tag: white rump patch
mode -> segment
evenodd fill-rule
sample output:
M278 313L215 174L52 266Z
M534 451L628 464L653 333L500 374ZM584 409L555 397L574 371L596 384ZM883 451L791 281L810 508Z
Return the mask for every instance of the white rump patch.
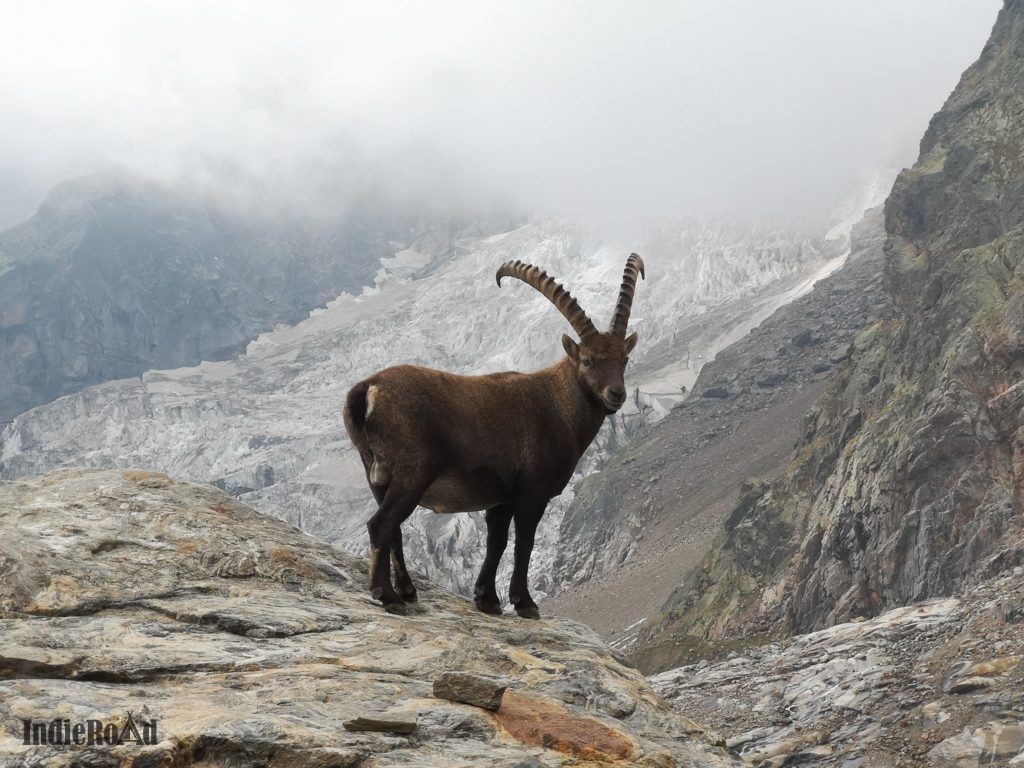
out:
M373 485L382 486L387 485L390 481L390 473L386 467L375 459L371 467L369 474L370 481Z
M372 412L374 408L378 391L378 387L375 385L371 385L368 389L366 398L367 404L366 414L364 418L368 418Z

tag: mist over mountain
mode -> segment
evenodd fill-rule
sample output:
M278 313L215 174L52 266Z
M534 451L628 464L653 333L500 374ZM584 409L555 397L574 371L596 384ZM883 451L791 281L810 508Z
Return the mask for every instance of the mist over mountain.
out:
M7 422L25 410L95 383L135 376L153 368L194 365L204 360L223 360L239 354L253 337L280 324L294 324L344 291L357 292L374 279L381 258L393 255L392 241L429 229L460 226L458 218L437 208L395 199L370 186L351 191L334 215L313 217L293 210L262 214L189 190L128 176L106 174L79 178L56 186L31 219L0 234L0 423Z
M478 4L308 3L297 11L285 5L225 3L213 7L171 2L133 3L116 0L91 4L21 5L5 10L6 36L0 50L0 227L26 219L53 186L67 178L113 167L144 178L198 187L263 211L290 207L330 213L347 188L369 178L396 193L459 205L480 204L630 223L682 212L817 222L856 186L858 172L911 163L920 131L982 44L998 8L997 0L874 0L842 5L797 0L730 7L707 0L643 3Z

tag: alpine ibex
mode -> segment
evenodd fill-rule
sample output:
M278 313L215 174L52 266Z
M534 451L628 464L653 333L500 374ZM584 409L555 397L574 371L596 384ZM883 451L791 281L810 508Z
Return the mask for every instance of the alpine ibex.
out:
M356 384L348 394L344 412L346 430L361 457L371 489L380 507L367 523L371 545L371 593L391 613L405 613L406 602L416 602L417 592L406 568L400 527L418 505L443 513L486 510L487 536L486 556L475 586L475 606L485 613L500 614L503 608L495 587L496 572L507 543L510 522L515 520L516 532L510 600L520 617L540 618L539 611L527 588L527 574L536 528L550 499L563 491L584 451L591 444L606 416L617 412L625 402L624 371L638 334L625 336L638 274L644 276L644 263L635 252L628 257L610 330L600 333L570 293L540 269L517 260L505 263L496 274L499 287L504 276L517 278L538 290L564 315L581 341L561 336L566 358L534 373L507 372L465 377L410 364L385 369ZM391 562L395 565L395 585L391 580Z

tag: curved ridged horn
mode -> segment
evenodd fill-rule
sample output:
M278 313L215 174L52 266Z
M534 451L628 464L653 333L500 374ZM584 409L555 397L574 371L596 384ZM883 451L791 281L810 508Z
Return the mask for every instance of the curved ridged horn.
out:
M622 339L625 335L630 315L632 302L638 273L641 278L645 278L644 263L639 254L633 253L628 257L624 272L618 300L612 319L609 333L616 335Z
M502 277L514 277L533 287L545 296L561 313L568 321L582 341L598 333L595 326L570 293L553 278L535 266L516 260L511 260L502 265L496 273L496 280L500 287Z

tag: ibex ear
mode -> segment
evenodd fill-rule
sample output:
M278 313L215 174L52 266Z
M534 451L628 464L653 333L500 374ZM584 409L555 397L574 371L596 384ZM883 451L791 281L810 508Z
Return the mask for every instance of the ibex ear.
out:
M579 357L579 345L571 338L567 335L563 334L562 339L562 344L566 353L573 362L577 364Z
M635 332L625 339L625 349L627 355L632 351L636 344L638 340L638 333Z

